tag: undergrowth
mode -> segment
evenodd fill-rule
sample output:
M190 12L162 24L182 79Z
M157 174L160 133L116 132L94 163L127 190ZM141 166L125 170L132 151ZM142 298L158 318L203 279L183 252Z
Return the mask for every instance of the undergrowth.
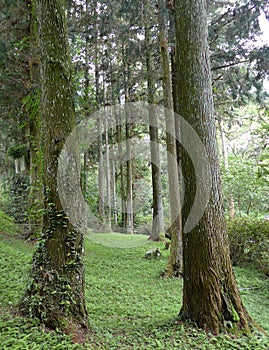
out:
M17 235L21 233L21 230L19 226L15 224L13 219L0 210L0 234L15 235Z
M162 249L164 244L151 242L143 246L132 248L116 248L118 244L111 245L111 237L109 237L110 247L102 245L92 241L90 235L86 240L85 258L86 268L86 298L91 328L88 337L87 344L74 344L71 336L49 331L40 325L34 320L25 319L16 314L14 306L22 295L27 283L27 276L34 247L13 237L0 236L0 283L1 287L0 330L0 349L38 350L63 349L138 349L213 349L250 349L261 350L269 348L269 339L266 335L257 332L248 337L234 339L226 335L215 337L209 335L191 325L177 323L176 319L181 306L182 281L177 279L159 279L160 274L166 267L168 252ZM244 303L254 319L269 333L269 279L259 272L252 268L243 268L235 267L236 273L239 286ZM145 253L149 248L159 247L163 254L161 258L149 260L144 258ZM121 235L120 239L125 241L122 245L129 246L126 241L130 237Z

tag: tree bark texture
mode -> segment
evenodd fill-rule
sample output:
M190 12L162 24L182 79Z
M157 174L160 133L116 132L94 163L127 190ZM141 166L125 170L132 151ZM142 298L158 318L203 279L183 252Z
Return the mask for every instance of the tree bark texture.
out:
M34 256L31 275L31 281L21 304L22 310L28 315L39 318L43 323L52 328L71 329L75 324L85 326L87 322L87 315L84 296L83 234L73 227L63 210L58 191L57 180L58 158L67 137L75 125L75 112L72 98L69 54L65 12L65 2L61 0L38 0L38 9L39 39L41 62L41 74L42 96L41 107L44 130L44 177L45 199L45 210L42 236L37 250ZM79 202L74 204L79 207Z
M191 320L208 331L217 334L224 329L235 333L239 330L248 331L251 320L242 303L236 283L230 258L229 245L224 216L222 200L219 165L217 151L215 124L213 110L212 92L208 43L207 19L206 0L175 0L176 39L178 99L180 115L192 126L204 144L209 159L212 182L209 202L199 223L189 232L183 234L184 283L183 292L183 305L180 313L182 320ZM185 199L182 212L183 230L195 197L196 185L196 177L190 157L183 151L182 165L185 184ZM182 135L183 145L192 140L184 140L184 135Z

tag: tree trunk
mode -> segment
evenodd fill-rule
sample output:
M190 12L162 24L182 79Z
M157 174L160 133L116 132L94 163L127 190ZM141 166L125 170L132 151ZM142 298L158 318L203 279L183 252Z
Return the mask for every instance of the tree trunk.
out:
M222 134L221 135L222 155L224 164L224 166L227 172L229 172L229 164L228 153L225 135L223 128L221 119L219 117L218 121L220 134ZM234 219L235 213L235 205L233 195L231 192L229 195L229 217L231 220Z
M41 108L44 127L44 164L45 210L42 237L33 260L31 276L32 280L21 303L21 308L24 313L32 317L36 317L49 327L69 330L78 325L87 325L87 316L84 295L83 235L74 228L65 214L59 196L57 181L58 158L67 137L75 125L75 113L72 99L69 54L64 1L60 0L38 0L39 41L41 57L41 75L42 95Z
M151 233L149 239L155 241L159 241L162 233L164 236L164 221L163 212L162 195L161 172L161 168L159 144L158 128L156 125L158 124L157 115L151 107L149 110L149 117L150 127L149 125L150 143L151 167L152 171L153 207L153 217ZM148 101L150 105L155 103L154 93L155 87L153 75L154 71L154 63L152 49L148 30L146 27L147 65L147 73L148 95Z
M131 234L133 233L133 191L132 186L133 182L132 177L132 164L131 137L131 131L130 133L131 125L128 117L127 115L126 124L126 151L127 155L126 168L127 179L126 180L126 233Z
M180 114L194 129L204 144L210 164L211 185L209 202L200 221L190 232L184 227L194 200L196 189L196 175L190 158L184 151L182 162L183 172L185 183L185 199L182 212L183 226L183 247L184 269L183 304L180 315L183 320L191 320L199 326L217 335L222 329L234 332L238 330L248 331L251 320L242 303L236 283L230 257L228 238L226 228L223 209L214 117L213 112L212 92L208 43L206 0L175 0L176 22L177 61L178 73L177 78ZM187 145L192 140L185 140L182 133L182 142ZM208 181L209 174L204 173L204 184Z
M103 159L103 141L102 130L103 132L101 115L97 120L98 126L97 124L98 136L98 156L99 154L98 161L98 198L99 216L102 222L105 217L104 200L104 175L103 166L104 168ZM97 108L98 110L100 107L100 72L98 60L99 58L99 47L98 42L99 34L98 30L97 11L97 1L93 1L94 9L94 18L95 22L94 27L94 54L95 76L95 97Z
M112 201L112 206L111 204L112 214L113 226L116 227L118 222L117 209L117 202L116 183L116 163L114 159L112 159L111 162L111 185L112 197L111 195ZM112 150L114 154L114 146L112 146Z
M35 28L36 10L36 4L32 1L26 1L25 5L30 16L29 21L29 27L28 31L25 35L29 37L30 54L28 60L28 67L27 72L29 75L29 81L32 92L29 93L27 99L29 103L26 102L25 107L29 119L28 128L26 134L29 135L29 178L30 182L29 205L29 224L28 231L25 235L24 238L36 239L42 230L43 210L42 175L42 162L41 139L41 122L39 104L39 94L37 89L40 81L40 66L37 48L37 33Z
M126 166L126 200L125 225L126 233L131 234L133 233L133 190L132 167L132 161L131 138L131 131L132 125L130 121L130 117L127 111L126 116L125 130L126 144L126 159L127 157ZM125 104L129 102L130 97L130 90L128 84L130 81L130 75L131 73L129 65L126 61L124 45L123 44L122 52L123 58L124 80L124 86Z
M170 203L170 207L171 225L169 230L171 234L171 239L170 254L167 268L164 273L164 277L181 276L183 268L182 263L182 234L181 219L180 196L180 192L178 174L177 158L176 141L173 135L175 135L175 120L173 110L173 106L172 87L170 71L166 24L166 17L165 13L166 9L166 4L164 0L158 0L159 16L159 36L161 56L164 103L164 107L166 107L165 115L166 123L166 141L168 164L169 193Z
M97 120L98 126L97 124L98 136L98 156L99 154L98 161L98 198L99 216L102 222L103 221L104 221L105 216L104 201L104 190L105 186L104 175L103 148L103 143L102 130L103 130L102 126L102 122L101 115Z
M120 179L120 185L121 205L121 224L124 229L125 227L125 219L126 205L125 207L126 201L126 195L124 179L124 167L123 162L120 161L119 165ZM118 150L118 152L121 156L123 154L122 143L122 132L121 119L120 121L121 116L120 115L116 115L117 124L116 129L116 138Z
M105 142L106 155L105 159L106 163L106 205L107 209L106 222L109 232L111 231L111 173L110 166L109 147L108 127L108 116L106 115L104 120Z

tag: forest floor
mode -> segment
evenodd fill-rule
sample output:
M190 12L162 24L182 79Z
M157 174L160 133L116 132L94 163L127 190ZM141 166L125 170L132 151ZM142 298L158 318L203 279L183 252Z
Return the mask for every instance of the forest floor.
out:
M233 338L227 335L222 335L217 337L211 336L191 325L182 324L177 321L177 316L181 306L182 286L182 281L177 279L163 279L159 277L167 264L168 251L163 250L164 243L155 243L149 242L145 245L129 248L135 245L135 239L140 245L144 238L124 235L89 235L86 240L85 258L86 262L86 299L90 322L93 331L89 335L87 344L74 344L70 336L46 330L35 321L22 318L15 311L15 306L21 296L27 284L27 278L34 246L17 238L17 234L12 236L2 230L0 238L0 349L42 350L65 349L138 349L224 349L251 349L256 350L269 348L269 338L264 334L256 332L249 337ZM269 333L269 279L259 272L249 267L242 268L236 267L235 271L243 300L252 317ZM149 260L144 257L146 250L159 247L163 254L161 258ZM124 246L128 248L118 248Z

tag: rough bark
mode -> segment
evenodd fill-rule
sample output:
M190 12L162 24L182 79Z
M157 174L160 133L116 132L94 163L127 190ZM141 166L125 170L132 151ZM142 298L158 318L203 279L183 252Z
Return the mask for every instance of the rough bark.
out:
M39 94L40 72L40 64L37 49L37 35L35 26L36 12L36 6L35 1L27 1L26 4L30 13L29 30L27 34L29 37L30 53L28 61L29 67L29 81L32 91L29 96L31 100L29 107L26 107L29 118L28 130L29 140L29 149L30 171L29 169L30 181L29 208L29 224L28 233L24 236L27 238L36 239L40 233L42 228L43 214L42 169L43 171L42 162L41 139L41 124L40 111L38 103Z
M159 241L161 236L164 235L164 220L163 213L162 194L161 173L161 169L159 143L158 126L157 128L158 123L157 116L152 107L149 110L149 117L150 127L149 125L150 143L151 166L152 172L152 186L153 208L153 218L151 232L149 239L155 241ZM154 95L155 86L153 74L154 74L154 63L152 49L152 44L149 35L147 27L146 29L147 55L147 74L148 96L148 103L152 104L156 103Z
M166 277L177 276L181 276L183 268L182 265L182 234L181 219L180 196L180 192L178 176L177 154L176 145L176 140L173 135L175 135L175 120L173 110L172 86L169 59L166 22L166 17L165 13L166 9L166 4L164 0L158 0L159 14L159 36L161 57L164 105L166 108L165 116L166 126L166 143L168 163L169 196L170 200L170 208L171 224L170 228L171 238L170 254L167 268L163 275Z
M183 232L183 249L184 269L183 304L180 315L183 320L191 320L199 326L216 335L224 329L235 333L239 330L248 331L251 320L242 303L236 282L230 258L229 245L224 216L221 189L219 165L217 151L215 126L214 122L208 41L206 4L206 0L175 0L176 22L177 61L178 73L177 79L180 114L195 130L204 144L209 159L212 182L209 202L199 223L189 232ZM196 189L196 181L194 169L191 160L185 152L183 152L182 166L185 183L185 199L182 213L183 229L193 203ZM187 144L183 134L181 139ZM205 183L208 178L204 178Z
M45 211L42 236L33 260L31 275L31 280L21 304L22 311L26 314L39 319L50 328L72 329L78 325L87 325L87 316L84 295L83 235L74 228L65 214L59 196L57 182L58 158L67 137L75 125L75 115L71 89L70 67L68 43L65 13L65 2L61 0L38 0L38 7L39 39L41 62L41 74L42 96L41 106L44 129L44 177L45 199ZM79 206L79 202L74 204Z

